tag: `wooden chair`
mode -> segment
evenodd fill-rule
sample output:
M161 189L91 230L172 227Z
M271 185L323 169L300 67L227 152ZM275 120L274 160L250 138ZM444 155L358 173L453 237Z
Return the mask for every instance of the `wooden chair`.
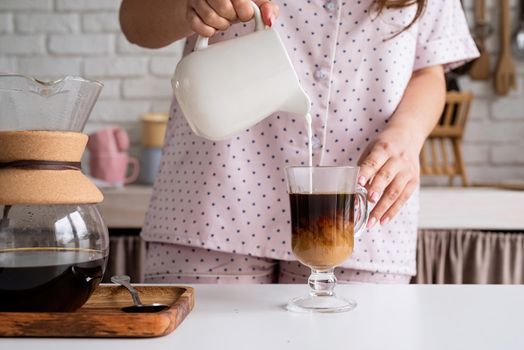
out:
M453 185L454 176L459 176L462 181L462 186L468 186L468 182L464 162L462 148L462 139L473 96L470 92L448 92L446 96L446 105L443 113L438 123L427 139L420 154L421 170L421 175L440 176L447 176L449 179L449 186Z

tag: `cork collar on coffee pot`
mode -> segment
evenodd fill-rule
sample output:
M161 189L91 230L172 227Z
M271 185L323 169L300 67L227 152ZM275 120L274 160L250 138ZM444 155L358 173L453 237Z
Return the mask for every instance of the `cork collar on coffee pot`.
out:
M76 132L50 131L0 131L0 204L79 204L98 203L103 200L103 195L95 185L81 172L80 161L88 139L87 135Z

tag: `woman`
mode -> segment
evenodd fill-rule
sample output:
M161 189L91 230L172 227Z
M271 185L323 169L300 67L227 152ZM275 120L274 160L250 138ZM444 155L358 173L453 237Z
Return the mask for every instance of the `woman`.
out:
M477 50L470 36L459 0L428 1L424 0L343 0L279 1L256 0L265 22L279 31L304 88L312 100L314 165L361 165L359 183L367 187L370 201L376 204L371 212L367 232L356 242L353 255L337 272L338 280L345 282L407 283L414 274L418 204L419 162L418 156L425 139L436 123L443 109L445 94L444 70L476 56ZM150 243L146 270L148 282L219 283L235 283L306 282L309 270L295 261L290 250L290 232L288 204L283 170L285 166L306 164L308 160L306 122L295 116L278 113L225 142L213 142L194 136L174 100L161 165L142 235ZM155 6L139 0L124 0L120 12L122 29L130 41L145 47L157 48L187 36L186 55L194 47L195 33L212 37L211 42L225 40L251 32L253 11L248 0L164 0L155 2Z

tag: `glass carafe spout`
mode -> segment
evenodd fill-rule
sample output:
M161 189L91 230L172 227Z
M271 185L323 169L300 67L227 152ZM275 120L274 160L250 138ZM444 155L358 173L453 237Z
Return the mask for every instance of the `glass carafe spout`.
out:
M0 131L13 130L49 130L82 132L91 111L103 86L100 82L87 80L79 77L68 76L58 80L45 82L34 78L21 75L9 74L0 74Z

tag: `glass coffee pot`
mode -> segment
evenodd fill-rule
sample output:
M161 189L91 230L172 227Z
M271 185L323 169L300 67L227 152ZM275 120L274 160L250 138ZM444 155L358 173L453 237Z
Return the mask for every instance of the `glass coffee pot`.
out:
M58 81L45 82L19 75L0 75L0 311L74 311L84 304L102 279L108 255L108 231L95 205L103 200L101 192L82 174L80 162L88 137L82 131L102 87L101 83L74 77L67 77Z

